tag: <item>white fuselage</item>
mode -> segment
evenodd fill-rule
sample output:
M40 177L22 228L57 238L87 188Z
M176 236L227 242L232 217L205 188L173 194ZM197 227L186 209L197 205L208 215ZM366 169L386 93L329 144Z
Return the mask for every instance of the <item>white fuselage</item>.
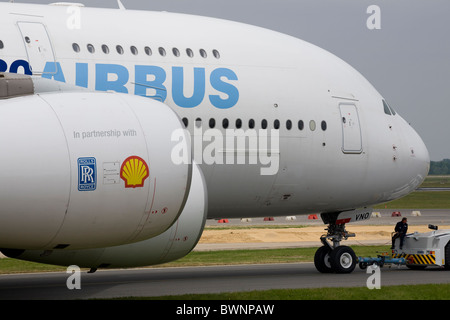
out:
M145 96L162 101L171 107L187 125L192 137L194 158L199 162L207 184L209 218L288 215L318 212L335 212L373 205L404 196L415 189L427 175L429 160L427 149L419 136L402 117L385 112L382 97L363 76L337 57L315 46L295 38L257 27L216 19L169 13L0 3L0 72L29 73L30 63L34 74L97 91L114 91ZM233 145L226 145L226 129L237 135L255 133L257 144Z

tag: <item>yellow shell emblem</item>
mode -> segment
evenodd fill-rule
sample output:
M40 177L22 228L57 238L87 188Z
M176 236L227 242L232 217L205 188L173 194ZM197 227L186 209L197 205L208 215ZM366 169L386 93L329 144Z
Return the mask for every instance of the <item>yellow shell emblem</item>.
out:
M143 187L145 181L149 176L149 169L147 163L141 158L137 156L129 156L123 163L121 167L120 174L121 179L125 180L125 188L132 188Z

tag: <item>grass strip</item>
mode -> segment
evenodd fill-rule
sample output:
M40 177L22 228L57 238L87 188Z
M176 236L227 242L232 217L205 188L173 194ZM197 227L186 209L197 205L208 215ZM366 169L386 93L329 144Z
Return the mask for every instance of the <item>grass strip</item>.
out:
M375 206L374 209L450 209L450 191L416 191L402 198L383 204Z
M242 250L205 251L197 252L195 251L180 259L161 266L179 267L184 266L197 266L237 264L257 264L280 263L310 262L314 261L314 257L317 247L310 248L296 248L274 249ZM369 256L376 257L380 252L389 252L389 246L351 246L357 256Z
M297 248L275 249L245 250L202 251L193 251L186 256L178 260L164 264L153 267L172 267L195 266L229 265L238 264L257 264L280 263L312 262L317 248ZM0 260L0 274L19 273L48 272L55 272L66 271L66 267L55 266L7 258ZM379 252L387 252L390 246L352 246L357 256L371 256L376 257Z
M238 292L214 294L190 294L174 296L150 297L134 297L122 298L121 300L199 300L450 300L450 284L426 284L424 285L413 285L383 286L379 289L370 289L363 287L320 288L302 289L277 289L260 291Z

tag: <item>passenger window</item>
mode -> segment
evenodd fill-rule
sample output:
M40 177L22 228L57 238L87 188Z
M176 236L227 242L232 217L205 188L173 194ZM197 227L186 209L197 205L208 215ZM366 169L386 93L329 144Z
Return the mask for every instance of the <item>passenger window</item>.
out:
M267 127L267 120L263 119L261 123L261 125L262 129L266 129Z
M314 120L312 120L309 122L309 126L311 131L315 131L316 127L316 124Z
M145 53L149 56L153 55L152 54L152 51L150 47L146 46L144 49Z
M213 54L216 59L220 59L220 52L219 54L218 50L213 50Z
M274 128L278 130L280 127L280 122L277 118L275 121L274 119Z
M180 56L180 52L177 48L173 48L172 50L173 54L175 57L179 57Z
M321 127L323 131L326 131L327 127L327 125L326 121L322 121L321 123Z
M255 121L252 119L250 119L249 122L249 128L252 129L255 127Z
M73 43L72 45L72 49L73 47L74 52L79 53L80 51L80 47L77 43Z
M242 120L241 119L237 119L236 122L236 128L240 129L242 126Z
M224 129L227 129L229 125L229 122L227 118L224 118L222 122L222 125Z
M304 128L304 124L303 120L299 120L298 123L298 128L299 130L303 130Z
M124 54L124 50L122 46L118 45L117 44L116 49L118 54L122 55Z
M193 51L189 48L186 49L186 53L191 59L194 55Z
M202 126L202 122L201 118L197 118L195 121L195 125L198 129L199 128Z
M109 52L109 47L106 45L102 45L102 50L105 54L109 54L110 50Z
M87 47L88 51L91 53L95 53L95 48L92 44L88 44Z
M291 130L292 126L292 124L291 120L287 120L286 122L286 126L287 130Z
M4 47L3 41L0 40L0 49L3 49Z
M131 46L130 49L131 53L134 55L138 55L138 50L135 46Z
M209 121L209 126L210 128L214 128L216 123L214 118L211 118Z
M158 50L160 55L164 57L165 55L166 57L166 52L164 48L163 47L159 47L159 49Z
M207 58L207 54L205 50L204 49L200 49L200 51L199 51L201 56L204 58Z
M188 126L188 119L187 118L183 118L182 121L187 129Z

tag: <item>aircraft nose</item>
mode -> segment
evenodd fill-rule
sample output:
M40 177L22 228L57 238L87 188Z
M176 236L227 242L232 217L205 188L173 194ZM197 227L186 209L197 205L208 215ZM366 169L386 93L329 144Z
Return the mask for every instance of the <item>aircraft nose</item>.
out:
M430 158L428 150L425 144L419 135L416 144L417 147L414 149L414 154L417 160L418 161L422 164L425 169L426 173L424 174L427 175L428 174L430 162Z
M424 142L417 132L410 126L411 131L410 150L410 156L412 160L412 172L414 172L418 181L416 188L421 184L428 174L430 165L430 158L428 150Z

